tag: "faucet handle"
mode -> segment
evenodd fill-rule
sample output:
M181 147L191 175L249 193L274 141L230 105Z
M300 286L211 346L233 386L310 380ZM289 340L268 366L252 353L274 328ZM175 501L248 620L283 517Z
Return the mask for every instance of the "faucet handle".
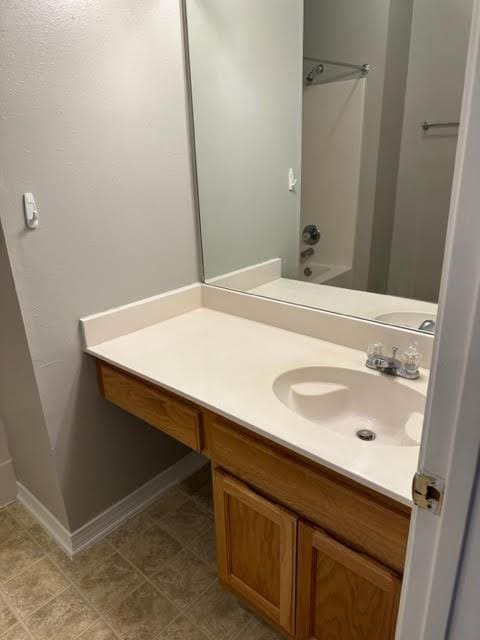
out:
M368 346L367 355L369 361L373 361L375 358L379 358L383 356L384 351L384 347L383 343L379 342L374 342L376 343L373 343Z
M402 360L402 365L404 370L410 374L414 374L418 373L419 366L422 358L422 354L418 350L418 343L415 342L407 348L403 355Z

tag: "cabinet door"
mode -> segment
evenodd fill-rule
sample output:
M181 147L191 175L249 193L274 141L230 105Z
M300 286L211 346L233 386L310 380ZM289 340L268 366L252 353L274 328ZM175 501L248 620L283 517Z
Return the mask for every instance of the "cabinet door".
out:
M220 581L239 595L274 623L292 634L294 630L297 517L285 509L259 496L242 483L216 469L214 473L214 491L217 540L218 568Z
M300 521L299 530L297 599L297 636L303 640L393 640L394 636L401 582L397 575L382 565L362 555L335 541L324 533Z

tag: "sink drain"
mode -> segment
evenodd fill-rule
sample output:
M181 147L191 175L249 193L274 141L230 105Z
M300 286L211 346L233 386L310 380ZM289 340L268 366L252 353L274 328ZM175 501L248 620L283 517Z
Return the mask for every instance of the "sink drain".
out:
M376 439L376 434L372 431L367 429L364 429L357 431L356 436L363 441L372 441Z

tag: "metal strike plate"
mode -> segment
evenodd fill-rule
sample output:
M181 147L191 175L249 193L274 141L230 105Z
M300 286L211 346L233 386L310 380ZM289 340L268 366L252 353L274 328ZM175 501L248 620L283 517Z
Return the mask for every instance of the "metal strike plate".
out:
M440 513L444 495L445 483L443 479L427 473L417 472L413 478L412 489L412 496L414 503L417 507L431 512L436 515Z

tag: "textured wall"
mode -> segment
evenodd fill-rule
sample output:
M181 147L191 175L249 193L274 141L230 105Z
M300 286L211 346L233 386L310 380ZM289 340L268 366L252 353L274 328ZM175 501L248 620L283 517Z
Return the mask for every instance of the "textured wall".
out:
M79 317L198 280L196 229L191 192L180 10L178 0L42 0L5 0L0 15L1 85L8 89L0 94L0 164L1 168L0 214L33 364L33 371L70 527L75 528L128 493L180 457L185 449L106 403L97 394L93 364L81 352L78 322ZM24 191L34 191L41 214L40 228L32 233L24 230L21 197Z
M5 428L10 452L14 460L17 479L45 505L64 525L69 525L60 489L37 386L23 319L19 305L7 254L6 247L0 224L0 419L0 426Z
M303 3L296 0L211 0L187 0L187 6L201 218L206 277L210 278L281 256L284 275L295 272L298 265L299 241L301 144ZM288 171L291 166L299 179L297 193L288 192Z

